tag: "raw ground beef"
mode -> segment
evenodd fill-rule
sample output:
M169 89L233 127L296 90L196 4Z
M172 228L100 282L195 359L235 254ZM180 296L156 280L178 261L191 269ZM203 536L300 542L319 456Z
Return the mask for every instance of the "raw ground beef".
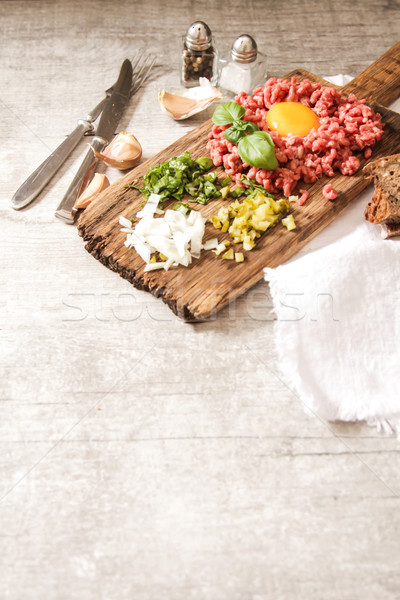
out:
M240 177L243 172L249 179L255 178L269 192L274 193L281 189L285 197L290 196L299 180L311 184L324 175L332 176L337 172L347 175L353 175L359 167L360 163L354 152L363 152L367 159L371 154L373 145L382 137L383 125L380 114L375 112L353 94L346 97L334 88L311 82L307 79L298 83L294 76L290 81L270 77L263 87L255 88L253 97L242 91L234 100L246 109L243 120L255 122L260 129L268 132L274 141L276 157L279 165L276 170L268 170L252 167L241 160L236 146L225 139L222 134L229 126L214 125L210 133L207 148L215 166L223 165L227 174L241 186ZM319 119L320 125L317 131L313 130L305 137L290 135L282 138L277 132L268 130L265 116L270 107L276 103L285 101L299 102L314 110Z
M337 196L337 192L333 189L331 184L327 184L323 187L322 192L322 193L325 199L330 200L335 200Z

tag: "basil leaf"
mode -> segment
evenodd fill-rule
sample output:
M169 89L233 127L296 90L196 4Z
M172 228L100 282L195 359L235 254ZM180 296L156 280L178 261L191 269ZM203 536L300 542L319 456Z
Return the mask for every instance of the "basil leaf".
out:
M235 102L227 102L229 103L220 104L215 110L213 114L212 119L213 123L217 125L227 125L233 123L241 118L245 113L245 108L237 103Z
M249 165L262 169L273 170L279 166L275 154L275 149L274 144L269 134L263 131L257 131L244 137L239 141L238 148L240 158Z
M240 139L244 137L245 133L251 133L249 132L259 131L258 126L252 122L243 121L235 121L231 127L224 131L223 136L229 141L237 145Z
M259 128L255 123L251 122L242 122L246 124L246 126L244 129L245 132L254 132L259 131Z
M245 134L243 130L239 129L236 128L234 124L231 127L224 131L223 136L230 142L236 145L238 145L238 144L240 140Z

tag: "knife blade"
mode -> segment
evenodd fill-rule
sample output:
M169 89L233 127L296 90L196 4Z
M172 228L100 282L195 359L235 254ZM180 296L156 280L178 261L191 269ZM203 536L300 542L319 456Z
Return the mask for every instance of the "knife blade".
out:
M78 171L68 189L63 199L55 212L55 216L70 224L74 223L76 213L72 209L76 200L88 185L99 161L94 155L93 150L99 152L109 143L115 132L115 129L122 115L130 96L130 92L133 72L130 60L125 59L121 67L118 79L114 87L113 91L104 108L91 145Z

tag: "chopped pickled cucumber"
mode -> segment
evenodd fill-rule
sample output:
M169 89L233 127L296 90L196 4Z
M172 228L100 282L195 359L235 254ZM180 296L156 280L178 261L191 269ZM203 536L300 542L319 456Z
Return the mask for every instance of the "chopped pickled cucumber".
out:
M229 218L226 217L222 223L221 232L224 233L228 231L229 227Z
M229 232L234 243L243 243L243 249L247 251L255 247L255 239L268 229L277 223L289 211L289 205L286 199L277 200L260 192L253 196L246 198L241 202L237 199L228 206L221 207L217 215L213 215L210 219L214 226L222 232Z
M225 252L222 256L222 259L233 260L234 258L234 250L231 248Z
M288 216L282 219L282 224L286 227L288 231L294 230L296 227L296 225L292 214L289 214Z
M220 189L221 197L222 199L226 199L230 191L230 187L228 185Z
M220 219L217 217L219 216L212 216L211 215L210 220L216 229L221 229L222 225Z
M253 239L252 241L249 236L245 236L244 240L243 241L243 248L245 251L249 251L253 249L255 247L255 243Z
M220 243L219 243L217 247L214 251L217 256L224 252L227 247L228 246L230 245L230 241L229 240L225 240Z

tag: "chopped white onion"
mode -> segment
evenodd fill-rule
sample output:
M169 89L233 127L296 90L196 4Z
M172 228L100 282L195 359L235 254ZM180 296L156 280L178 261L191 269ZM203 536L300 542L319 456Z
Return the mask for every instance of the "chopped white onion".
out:
M164 266L164 270L168 270L174 263L173 259L169 258L165 263Z
M147 264L145 268L145 272L163 268L167 270L172 266L180 265L187 266L191 263L192 257L199 258L203 245L203 239L205 228L205 221L200 212L192 210L187 216L179 211L169 210L165 211L164 216L155 218L158 211L157 206L160 197L155 194L151 194L143 210L141 219L133 229L125 228L127 235L125 243L126 247L133 247ZM165 256L167 261L150 263L151 255L156 251ZM212 247L209 240L206 247L215 248L218 244L218 240L212 240ZM121 224L125 225L124 220Z
M191 211L188 216L187 219L187 220L189 224L193 224L195 221L197 217L196 215L199 214L201 214L196 211Z
M217 248L218 244L218 238L212 238L203 243L203 249L205 250L209 250Z
M137 213L137 218L142 218L146 216L152 216L158 209L158 205L161 198L161 196L157 194L151 193L147 201L142 210Z
M136 251L146 263L150 263L151 256L151 252L149 247L146 243L138 242L133 245Z
M191 219L192 223L192 230L193 232L191 238L191 253L193 257L199 258L202 247L202 241L205 229L205 225L201 213L195 211L191 211L196 215Z
M122 227L130 229L132 229L132 222L128 219L124 217L121 215L119 218L119 223Z
M165 267L166 263L167 262L156 262L152 263L148 263L144 269L144 272L154 271L155 270L162 269Z

